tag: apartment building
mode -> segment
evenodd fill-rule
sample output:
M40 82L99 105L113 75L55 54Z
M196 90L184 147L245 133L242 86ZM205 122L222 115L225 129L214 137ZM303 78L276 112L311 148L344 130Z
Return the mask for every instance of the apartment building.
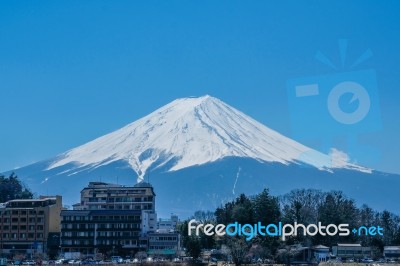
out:
M143 232L155 231L157 227L157 218L155 210L155 195L152 185L144 181L133 186L126 186L101 182L90 182L88 186L81 191L81 202L73 206L75 210L135 210L144 212L143 219L147 219L148 224L144 223L142 228Z
M61 253L79 253L85 256L93 256L98 253L106 254L110 253L128 255L141 250L145 251L148 245L147 238L142 232L141 228L143 228L145 221L142 215L146 213L139 210L63 210L61 213Z
M62 196L40 196L39 199L25 199L11 200L0 205L0 247L3 253L10 255L19 254L25 254L32 255L47 252L48 242L54 243L53 239L49 239L49 236L54 237L58 237L60 233L60 214L62 207Z
M74 210L65 210L61 212L61 246L62 252L79 253L88 256L93 256L97 253L108 254L131 255L138 251L146 251L148 247L148 234L155 232L157 225L157 218L155 210L155 194L152 186L146 182L142 182L132 186L126 186L101 182L90 182L88 186L81 191L81 199L80 203L74 205Z

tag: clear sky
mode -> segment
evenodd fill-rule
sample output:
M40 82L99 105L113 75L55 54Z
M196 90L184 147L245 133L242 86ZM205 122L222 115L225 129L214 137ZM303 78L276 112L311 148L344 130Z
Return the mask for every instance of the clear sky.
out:
M347 59L352 63L368 48L374 55L356 69L374 69L376 73L382 127L378 132L361 134L359 140L374 146L380 153L380 159L369 162L367 166L390 172L400 173L399 155L400 111L400 2L395 1L121 1L0 1L0 171L5 171L51 157L123 126L145 115L176 98L208 94L217 97L284 135L295 138L290 118L295 110L289 105L286 83L293 78L315 76L339 72L317 61L314 54L320 50L336 64L340 65L338 39L348 39ZM316 142L303 143L317 148ZM362 164L366 164L362 158L353 158Z

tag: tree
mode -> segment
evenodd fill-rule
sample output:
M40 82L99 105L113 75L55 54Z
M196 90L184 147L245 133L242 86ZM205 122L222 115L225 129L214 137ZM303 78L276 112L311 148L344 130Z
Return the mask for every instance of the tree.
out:
M236 199L235 204L232 210L232 215L230 223L231 222L237 222L241 224L253 224L254 221L253 216L253 209L252 202L246 195L242 194Z
M194 258L192 259L196 259L200 256L201 252L201 243L199 237L195 236L196 235L192 235L186 240L186 244L185 246L186 250L190 257Z
M355 205L355 202L351 199L347 198L341 191L332 191L327 194L323 203L319 208L319 221L323 224L335 224L337 225L342 224L357 225L358 215L359 212ZM340 237L339 235L331 236L322 236L318 234L313 238L314 243L318 243L326 245L331 246L341 241L345 241L351 243L356 241L358 237L354 234L344 237Z
M16 173L11 173L11 174L8 178L2 175L0 175L0 202L6 202L10 200L17 199L30 199L34 198L32 193L28 188L24 186L15 174Z
M252 201L253 213L253 223L261 222L264 226L270 224L278 224L281 218L281 214L279 202L278 198L270 195L268 189L264 189L261 193L255 196ZM274 237L257 237L256 241L266 250L266 254L267 253L275 254L279 245L279 240Z
M244 262L245 258L249 251L252 245L250 241L246 241L245 237L241 237L235 236L237 237L228 237L226 243L227 246L229 250L229 254L232 256L232 260L236 266L239 266Z
M204 211L198 210L200 211L196 211L192 217L192 219L194 219L199 222L204 224L207 223L214 223L215 221L215 216L214 212L208 211Z
M180 227L179 231L180 231L182 238L182 244L183 246L186 250L187 254L195 259L199 257L201 253L202 246L201 237L194 234L192 231L190 236L188 232L189 225L188 227L189 221L190 220L185 220ZM203 234L202 231L201 234Z
M292 265L291 264L291 260L299 254L301 246L297 245L291 245L293 246L286 245L282 247L284 248L279 249L277 255L278 260L284 263L288 266Z

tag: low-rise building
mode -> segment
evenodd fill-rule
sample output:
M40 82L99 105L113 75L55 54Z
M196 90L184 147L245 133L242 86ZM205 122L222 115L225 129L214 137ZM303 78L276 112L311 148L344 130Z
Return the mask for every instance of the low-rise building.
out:
M396 258L400 258L400 246L385 246L384 249L384 257L388 259Z
M30 255L47 252L48 242L54 243L53 239L49 239L49 236L54 237L58 237L60 230L60 214L62 207L62 196L41 196L37 199L21 199L11 200L1 205L0 210L0 246L2 252L10 255L17 254L28 254ZM59 242L56 244L58 248Z
M169 231L167 232L172 232L176 231L176 230L179 220L177 215L171 214L171 218L167 219L158 218L160 219L157 222L157 230L161 231L162 232Z
M316 260L316 261L320 262L321 261L325 261L329 259L329 247L327 247L323 245L317 245L312 247L313 256Z
M148 254L157 256L158 255L175 255L179 254L180 248L180 237L179 233L175 232L166 231L162 232L150 233L148 235Z
M357 258L372 257L372 251L371 247L364 247L360 244L342 244L340 243L332 247L332 252L334 256L342 258Z

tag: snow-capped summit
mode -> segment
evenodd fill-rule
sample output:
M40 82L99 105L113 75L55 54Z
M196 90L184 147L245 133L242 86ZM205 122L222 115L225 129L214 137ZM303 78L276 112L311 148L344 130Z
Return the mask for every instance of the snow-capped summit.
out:
M165 166L170 172L193 166L217 161L226 157L245 157L255 159L262 162L277 162L285 165L292 164L307 164L322 170L330 171L335 168L351 169L369 173L372 170L349 163L341 156L331 156L318 152L280 134L216 98L207 95L200 97L191 97L178 99L162 107L148 115L122 128L62 154L48 166L47 170L49 170L69 164L75 165L73 169L68 169L68 174L75 174L82 169L95 168L119 161L127 162L138 175L138 181L142 181L147 170Z

